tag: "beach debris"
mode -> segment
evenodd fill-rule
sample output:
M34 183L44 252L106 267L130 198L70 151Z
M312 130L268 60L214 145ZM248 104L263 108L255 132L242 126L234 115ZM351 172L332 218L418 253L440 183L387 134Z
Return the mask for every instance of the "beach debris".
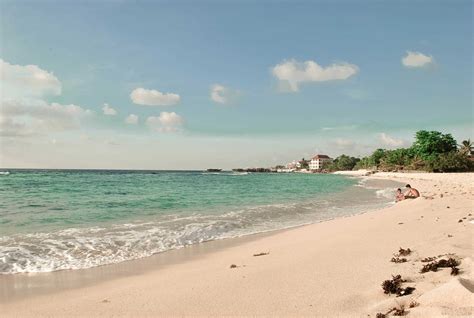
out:
M401 247L400 246L398 254L395 254L393 255L397 257L402 256L406 256L410 255L412 251L411 250L410 248L405 249Z
M464 221L461 219L459 219L458 223L462 223Z
M450 234L449 234L447 235L449 239L450 238L454 236Z
M404 316L408 313L405 311L405 307L406 306L402 305L401 304L399 308L394 307L392 310L393 310L393 316Z
M415 289L414 287L407 287L405 288L401 287L402 282L403 283L407 281L402 279L401 275L392 276L392 280L386 280L382 283L382 287L384 291L385 294L395 294L398 296L403 296L411 294Z
M448 258L450 259L441 259L437 261L432 262L425 265L423 267L420 271L420 273L425 273L430 271L435 272L440 268L448 268L450 267L452 269L451 272L452 275L456 275L459 273L459 269L456 267L460 265L460 262L453 258Z
M404 223L403 222L399 222L398 225L403 225Z
M405 258L393 257L391 260L391 262L398 263L402 263L407 262L407 259Z
M437 257L435 256L433 257L427 257L421 260L421 262L431 262L437 259Z
M419 306L419 303L415 300L411 300L409 304L409 308L413 308Z
M268 255L271 253L269 252L260 252L262 253L253 254L254 257L263 256Z
M448 210L450 207L451 206L447 206Z
M399 305L399 308L395 307L393 307L390 309L385 313L378 313L376 314L376 318L385 318L392 313L394 317L395 316L404 316L409 312L405 311L405 306L403 305Z
M239 267L235 264L231 264L230 267L231 269Z
M102 303L110 303L110 300L106 299L102 300Z

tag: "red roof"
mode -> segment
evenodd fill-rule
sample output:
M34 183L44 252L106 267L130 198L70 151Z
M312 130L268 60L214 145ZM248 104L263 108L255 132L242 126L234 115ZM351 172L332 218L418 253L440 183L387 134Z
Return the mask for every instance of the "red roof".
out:
M321 155L319 154L315 156L311 159L330 159L330 157L326 155Z

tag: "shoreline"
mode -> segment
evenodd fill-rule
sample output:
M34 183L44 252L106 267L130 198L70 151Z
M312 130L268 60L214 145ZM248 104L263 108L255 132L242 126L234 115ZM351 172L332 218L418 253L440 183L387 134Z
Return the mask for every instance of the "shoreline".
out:
M283 232L293 230L298 228L331 221L342 218L347 218L381 209L381 207L374 205L367 210L363 209L352 214L334 216L330 218L277 229L272 229L260 232L245 234L233 237L220 238L167 250L145 257L91 267L76 269L63 269L46 272L25 272L0 274L0 285L5 287L0 292L0 304L18 301L30 297L79 288L88 287L112 280L132 275L142 274L176 264L194 260L207 254L217 252L265 237L276 235ZM394 186L398 182L390 183L374 183L368 188L382 190ZM354 179L363 180L357 175Z
M217 240L233 239L251 235L268 233L321 222L344 216L350 216L381 208L393 203L392 196L386 192L398 186L397 182L382 181L360 182L359 179L339 176L337 180L343 180L347 183L343 189L309 198L295 198L284 201L269 202L225 209L219 213L228 220L231 226L222 228L219 224L225 222L217 217L218 225L214 227L211 222L201 222L199 215L188 223L193 226L190 233L185 229L173 227L166 228L159 225L161 220L152 218L137 221L130 219L115 221L111 223L56 229L46 229L39 232L33 231L23 233L14 231L14 227L5 229L7 238L6 244L7 248L21 248L23 241L27 242L27 251L18 253L18 268L14 263L4 264L1 275L38 275L45 273L86 269L142 259L165 253L169 251ZM134 249L141 252L133 252L133 246L128 243L129 248L115 250L116 258L107 252L107 247L113 250L114 246L107 246L107 240L116 240L128 242L133 241L132 237L142 237L137 229L142 224L147 224L142 229L151 232L155 229L163 228L163 232L156 236L150 236L151 244L137 244ZM75 256L74 249L66 248L63 254L60 249L66 244L71 231L76 236L70 246L76 246L92 254L91 260ZM46 238L52 239L42 249L52 248L53 252L51 257L39 254L30 261L27 252L35 244L42 246ZM99 246L105 246L104 252L98 251L99 258L94 256L95 248L75 243L82 239L91 240ZM128 235L121 234L108 236L107 226L127 231L129 227L129 222L132 226ZM99 235L89 235L87 228L103 230ZM20 238L13 238L16 242L8 241L9 234L19 234ZM226 217L235 212L237 217ZM60 248L56 251L57 240ZM32 234L33 238L27 238L28 234ZM180 240L184 235L186 242ZM169 238L165 235L168 229ZM173 233L173 228L179 232ZM203 214L204 221L207 214Z
M446 216L442 213L433 220L428 215L430 211L439 214L443 205L450 204L450 217L456 219L473 207L468 200L473 198L472 183L474 174L425 175L404 173L379 173L368 177L395 181L408 180L422 192L423 198L402 202L388 208L297 227L230 239L214 241L164 253L170 261L170 252L175 254L175 261L156 269L156 261L161 254L146 258L152 263L145 270L136 265L147 260L143 259L121 263L130 265L118 275L99 280L92 271L121 264L115 264L96 268L80 270L90 274L92 283L32 297L10 300L0 304L7 316L87 316L224 315L310 315L375 316L374 311L409 296L396 299L383 294L380 287L381 280L390 278L390 273L397 269L412 276L418 286L414 296L421 298L437 287L435 282L426 283L409 269L421 267L419 260L412 259L403 265L390 263L390 257L400 246L413 248L420 257L434 256L427 252L432 248L433 254L452 253L463 257L460 277L468 276L470 260L465 255L472 255L472 226L469 222L446 224L437 221ZM410 317L429 309L431 314L441 310L431 304L428 308L421 301L419 307L411 309ZM436 193L438 186L445 185L462 189L463 193ZM467 227L467 231L461 232L448 239L445 233L441 241L436 231L456 231ZM444 270L434 273L435 281L450 282ZM440 241L439 246L432 246L427 240L431 235ZM416 223L430 221L430 226L419 230ZM270 251L270 254L256 257L252 254ZM453 246L451 253L448 248L455 242L464 248ZM55 277L60 272L47 273ZM413 215L407 209L417 211ZM233 263L237 268L228 268ZM427 216L420 219L420 213ZM421 276L434 276L429 273Z

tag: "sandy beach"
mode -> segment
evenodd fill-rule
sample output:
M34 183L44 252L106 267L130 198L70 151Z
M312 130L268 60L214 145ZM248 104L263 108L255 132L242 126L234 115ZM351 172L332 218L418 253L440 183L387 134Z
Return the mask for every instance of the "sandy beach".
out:
M378 173L367 177L388 179L410 184L420 190L422 197L414 200L406 200L385 209L249 238L192 256L182 257L168 266L146 268L107 279L89 279L87 284L48 292L35 292L28 296L0 301L1 317L137 317L197 315L202 316L310 316L333 317L375 317L378 312L384 313L395 307L406 306L407 317L473 316L474 284L472 273L474 214L474 173L435 174L421 173ZM434 272L420 273L420 269L427 263L421 261L428 257L445 258L452 257L460 262L458 276L451 276L451 268L441 268ZM384 294L381 283L398 274L407 281L401 286L415 288L412 294L400 297ZM411 250L404 263L390 262L400 247ZM7 277L1 277L4 291L13 287L11 278L7 287ZM48 274L51 279L62 277L59 272ZM117 265L103 266L111 268Z

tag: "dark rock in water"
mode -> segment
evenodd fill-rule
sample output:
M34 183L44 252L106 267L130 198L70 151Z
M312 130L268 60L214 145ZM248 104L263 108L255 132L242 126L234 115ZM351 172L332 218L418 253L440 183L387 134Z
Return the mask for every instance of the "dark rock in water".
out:
M210 168L210 169L205 170L208 172L220 172L223 170L221 169Z

